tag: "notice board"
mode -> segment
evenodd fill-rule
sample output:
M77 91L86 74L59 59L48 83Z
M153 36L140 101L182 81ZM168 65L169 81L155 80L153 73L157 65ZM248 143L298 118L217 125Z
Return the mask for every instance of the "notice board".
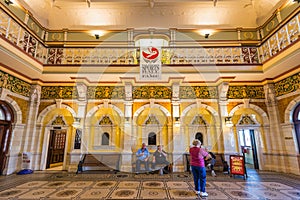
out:
M238 155L230 155L230 171L231 175L240 175L245 176L246 174L245 163L244 156Z

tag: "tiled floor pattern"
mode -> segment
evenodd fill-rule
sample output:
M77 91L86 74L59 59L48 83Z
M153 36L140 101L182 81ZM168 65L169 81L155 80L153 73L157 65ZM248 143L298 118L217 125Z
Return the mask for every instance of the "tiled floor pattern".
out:
M176 199L180 200L187 199L200 199L202 198L195 195L193 189L193 183L191 175L187 173L175 173L166 175L150 174L151 175L141 174L138 175L121 173L113 174L93 174L85 173L76 175L71 173L61 172L48 172L38 172L28 175L20 175L0 176L0 200L33 200L37 199L46 200L61 200L72 199L76 200L117 199ZM242 177L231 177L228 175L220 174L216 177L212 177L208 176L207 185L207 190L209 197L203 199L212 199L253 200L257 199L262 200L300 200L300 176L266 172L257 174L254 170L252 173L248 173L248 177L245 181Z

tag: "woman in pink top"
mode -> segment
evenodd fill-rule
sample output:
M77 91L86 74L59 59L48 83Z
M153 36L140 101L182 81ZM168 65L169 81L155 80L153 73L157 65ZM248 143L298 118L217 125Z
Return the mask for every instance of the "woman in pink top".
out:
M201 147L201 142L197 139L195 139L192 144L194 146L191 146L189 150L190 154L190 163L192 171L194 181L195 189L196 194L201 196L202 197L207 197L208 195L205 188L206 186L206 175L205 160L207 160L211 158L209 153L202 148Z

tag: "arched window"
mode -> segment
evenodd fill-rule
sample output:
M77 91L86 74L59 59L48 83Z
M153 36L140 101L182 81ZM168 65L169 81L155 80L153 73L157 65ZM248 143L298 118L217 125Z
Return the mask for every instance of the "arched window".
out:
M198 139L203 145L203 134L201 132L197 132L195 136L195 139Z
M300 104L298 104L298 105L294 111L293 116L293 120L295 128L296 136L298 144L298 152L300 152Z
M102 140L101 145L109 145L109 134L106 132L102 134L102 139L101 142Z
M156 145L156 134L154 132L150 132L152 133L149 133L148 138L148 145Z

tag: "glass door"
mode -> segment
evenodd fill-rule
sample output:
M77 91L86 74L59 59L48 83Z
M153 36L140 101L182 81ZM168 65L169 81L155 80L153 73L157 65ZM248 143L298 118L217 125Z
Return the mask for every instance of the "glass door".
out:
M240 130L239 131L239 139L241 150L243 154L245 157L245 164L247 168L259 169L258 162L256 147L255 139L254 134L254 130L252 129L242 129Z

